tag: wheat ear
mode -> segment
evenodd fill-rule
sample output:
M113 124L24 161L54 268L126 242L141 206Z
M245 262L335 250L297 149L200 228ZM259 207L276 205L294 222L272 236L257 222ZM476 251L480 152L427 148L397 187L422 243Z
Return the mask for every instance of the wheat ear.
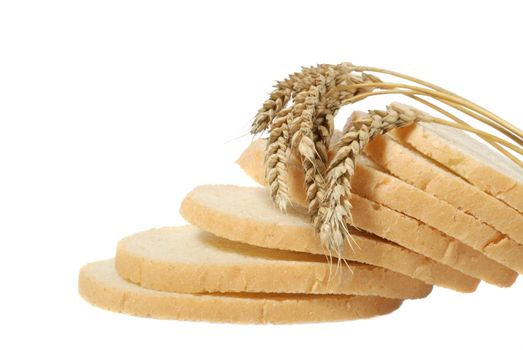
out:
M255 116L251 126L251 134L257 134L264 131L269 128L270 125L278 112L284 108L290 99L292 91L292 79L287 79L277 83L274 90L271 93L268 99L263 104Z
M327 173L327 188L325 198L322 204L319 235L323 245L329 250L343 250L344 240L350 242L350 235L347 225L352 225L351 206L351 179L354 174L356 161L365 146L375 137L396 128L404 126L422 120L428 120L425 115L415 110L399 105L389 105L385 111L373 111L367 116L360 115L350 123L335 146L335 154L329 166Z
M370 74L364 74L358 75L354 74L351 64L341 64L335 67L337 73L333 82L327 85L327 92L321 102L319 110L315 119L315 144L317 152L317 156L315 160L317 169L320 169L322 175L325 177L329 160L328 154L334 128L334 119L339 110L343 106L341 102L350 97L353 97L363 93L369 93L372 89L367 88L355 89L351 91L336 89L340 86L349 86L355 84L373 83L380 82L380 79ZM316 233L320 234L321 221L319 219L325 215L325 209L320 204L313 218L313 223ZM325 195L325 186L319 188L316 193L316 197L308 196L310 198L317 203L321 204ZM311 206L311 201L308 205Z
M289 132L288 121L290 109L286 108L278 112L273 120L271 129L266 149L265 158L266 169L265 178L270 190L271 196L276 204L281 210L285 210L288 203L288 172L287 168L288 160L288 148L287 141Z
M315 216L319 207L318 194L325 187L322 170L317 168L318 162L317 163L318 152L314 141L315 137L314 117L319 106L322 96L325 94L327 81L326 77L322 74L315 74L315 80L306 93L302 96L302 100L295 103L292 114L293 118L291 125L291 147L295 150L299 157L304 171L304 176L309 214L313 217Z
M300 89L303 89L303 79L309 75L303 72L299 72L291 75L286 79L276 85L276 89L272 92L268 100L266 100L254 119L251 129L251 134L256 134L269 129L269 137L266 148L265 161L265 179L270 191L272 199L281 210L285 211L289 202L288 193L288 173L287 166L289 155L289 122L291 119L291 109L284 109L284 107L292 97L300 101L300 97L293 96L293 93L300 95Z
M354 74L352 64L340 64L335 69L337 73L332 83L327 85L327 92L322 100L316 117L314 121L315 133L315 140L316 148L320 157L319 161L323 163L322 166L328 165L328 151L330 142L334 128L334 119L339 109L343 106L342 102L350 98L356 97L364 93L370 93L373 88L361 88L350 90L339 89L344 86L346 87L356 84L368 84L381 82L381 80L373 75L364 73L359 76Z
M289 202L287 182L288 173L286 166L290 152L290 146L294 145L305 169L307 185L311 190L322 187L323 182L320 174L315 166L316 151L314 147L313 117L325 90L326 80L322 72L329 69L330 65L322 65L317 67L303 68L302 72L291 75L288 80L292 85L291 95L293 99L293 107L275 118L270 126L270 135L267 145L265 168L266 168L266 181L271 191L271 196L276 204L281 210L285 210ZM314 216L317 210L313 210Z

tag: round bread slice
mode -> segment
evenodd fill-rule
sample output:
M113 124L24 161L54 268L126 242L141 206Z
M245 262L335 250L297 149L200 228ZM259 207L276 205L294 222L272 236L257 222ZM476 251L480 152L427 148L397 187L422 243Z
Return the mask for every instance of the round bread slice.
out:
M523 260L518 257L520 250L513 240L504 241L502 254L490 254L487 249L479 250L476 244L498 238L498 234L495 230L449 204L383 171L371 160L362 156L358 161L352 181L352 218L355 226L451 267L469 276L503 287L511 286L518 276L517 272L505 266L506 262L515 269L523 269ZM263 160L266 140L257 140L248 147L237 162L246 173L263 185L265 172ZM295 203L305 206L306 202L305 195L303 171L296 161L290 159L289 164L288 188L291 198ZM514 249L505 249L513 242ZM473 241L476 245L464 244ZM498 246L494 244L495 250L500 251Z
M393 175L451 204L455 207L463 210L523 245L523 215L508 205L483 191L479 188L463 179L433 160L408 147L391 134L378 137L368 144L364 150L367 155Z
M305 252L316 254L325 254L302 207L291 208L284 214L274 206L265 188L244 187L229 185L207 185L198 187L186 196L181 205L180 213L190 223L218 236L262 247ZM392 243L361 231L351 230L356 245L353 249L347 245L344 250L342 258L349 260L386 268L420 280L426 283L446 287L463 292L473 292L477 287L479 280Z
M410 146L426 156L436 161L477 187L509 205L523 214L523 169L513 162L485 144L474 139L466 133L455 128L435 123L414 123L410 126L405 128L399 128L392 131L394 135Z
M247 293L225 294L185 294L150 290L125 281L116 272L113 259L88 264L81 269L79 276L79 294L90 303L101 308L117 312L152 318L218 322L237 323L296 323L349 320L367 318L389 313L397 309L403 300L369 296L274 294L251 294Z
M432 286L399 273L379 267L352 262L333 266L327 262L324 256L263 248L223 239L192 226L156 228L127 237L119 242L115 260L117 273L125 279L149 289L171 292L192 293L219 292L243 292L372 295L399 299L422 298L430 293Z

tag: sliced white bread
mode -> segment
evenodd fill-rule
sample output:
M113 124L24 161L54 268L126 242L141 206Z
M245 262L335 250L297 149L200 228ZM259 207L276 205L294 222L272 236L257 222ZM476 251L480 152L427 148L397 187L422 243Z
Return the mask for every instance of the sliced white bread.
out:
M445 201L471 215L521 244L523 243L523 215L516 210L461 178L429 158L414 150L407 147L388 135L384 135L373 140L365 149L367 155L393 175Z
M474 139L461 130L446 126L433 123L418 123L406 128L394 129L393 134L412 147L428 157L433 159L484 191L497 198L523 213L523 169L519 168L516 164L484 144Z
M430 293L432 286L399 273L379 267L351 262L340 264L339 268L328 263L324 256L263 248L223 239L192 226L168 227L146 231L124 238L119 242L115 260L117 272L125 279L149 289L171 292L189 293L232 292L293 293L318 294L373 295L399 299L422 298Z
M401 304L402 300L370 296L311 295L259 294L238 293L234 294L186 294L149 290L126 281L117 274L112 260L90 263L81 269L79 277L79 294L90 303L101 308L117 312L152 318L218 322L237 323L292 323L348 320L366 318L389 313L397 309Z
M523 246L467 213L436 197L391 175L387 174L368 162L362 157L358 163L352 183L354 192L361 196L386 206L411 218L428 225L426 235L433 235L435 240L459 246L466 246L474 248L477 252L461 247L465 263L469 263L460 270L473 276L495 284L505 284L500 279L515 281L518 272L523 274Z
M180 208L180 212L185 219L192 224L221 237L263 247L306 252L316 254L325 254L321 245L303 208L295 207L283 213L274 206L265 188L242 187L230 185L207 185L198 187L186 196ZM387 241L366 233L353 230L352 235L358 247L353 250L346 245L342 257L348 260L360 262L389 269L423 281L429 284L434 284L464 292L474 291L479 281L448 266L441 264ZM412 237L412 233L398 231L397 233Z
M467 224L474 224L476 229L482 228L480 222L449 204L421 190L382 171L369 160L358 161L351 185L353 193L352 201L353 207L352 213L355 226L401 245L471 276L499 286L511 286L517 278L517 273L458 240L426 224L426 221L449 230L456 236L475 236L477 232L468 228ZM264 170L263 157L265 146L265 140L258 140L249 146L237 162L246 173L262 184L264 183ZM292 200L301 205L305 204L303 172L291 158L289 165L289 192ZM514 259L513 251L494 255L501 256L519 268L519 259ZM485 230L491 228L485 225Z

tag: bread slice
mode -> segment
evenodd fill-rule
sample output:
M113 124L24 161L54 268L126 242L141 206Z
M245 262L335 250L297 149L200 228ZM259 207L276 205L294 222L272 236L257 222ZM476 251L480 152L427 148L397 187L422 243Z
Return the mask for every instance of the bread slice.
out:
M369 296L312 295L258 294L241 293L233 294L187 294L164 292L146 289L126 281L116 273L113 259L88 264L81 269L79 276L79 291L82 297L95 306L112 311L152 318L235 323L294 323L348 320L366 318L389 313L397 309L403 300Z
M274 206L265 188L242 187L230 185L207 185L198 187L186 196L181 205L180 212L187 221L204 230L228 239L263 247L306 252L316 254L325 254L323 249L303 209L298 207L288 209L287 213L283 213ZM342 257L349 260L386 268L429 283L450 288L464 292L473 292L479 281L458 271L372 235L353 230L352 235L358 246L353 249L346 246Z
M352 182L353 195L352 200L353 208L352 213L355 226L394 242L437 261L448 265L468 275L499 286L511 286L517 278L517 273L506 267L467 245L420 221L428 221L432 224L446 229L455 235L475 237L476 233L468 228L466 224L472 224L477 230L481 224L473 217L464 213L447 203L378 169L371 161L363 158L357 163ZM249 146L237 162L246 173L262 184L264 183L264 166L261 160L265 147L265 140L258 140ZM303 171L290 159L289 174L289 185L291 198L301 205L305 204L305 196L303 188ZM512 254L506 252L495 256L507 257L518 268L520 259L514 259ZM452 217L452 222L447 218Z
M458 129L433 123L418 123L406 128L396 129L393 134L412 147L428 157L433 159L484 191L506 203L523 214L523 170L510 160Z
M245 292L370 295L401 299L425 297L431 292L432 286L398 273L380 267L350 262L348 266L342 265L336 270L326 260L324 256L263 248L223 239L192 226L168 227L146 231L124 238L119 242L115 261L117 271L121 277L149 289L171 292L192 293L219 292Z
M420 189L368 165L363 165L364 156L357 165L352 184L354 192L364 197L410 217L428 225L425 234L436 244L447 245L454 244L463 253L464 260L460 261L465 265L457 269L470 275L484 280L490 283L504 285L505 281L515 281L517 274L513 269L523 274L523 246L472 216ZM496 248L500 241L504 242L503 249Z
M400 143L392 137L385 135L374 139L365 149L366 154L377 163L395 176L445 201L482 221L521 244L523 243L523 215L516 210L497 199L489 195L430 159Z

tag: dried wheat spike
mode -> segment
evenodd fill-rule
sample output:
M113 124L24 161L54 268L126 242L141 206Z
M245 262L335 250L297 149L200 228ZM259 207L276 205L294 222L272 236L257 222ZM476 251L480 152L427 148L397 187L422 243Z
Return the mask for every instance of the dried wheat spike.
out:
M251 126L251 134L257 134L266 130L270 125L278 112L284 108L290 99L292 91L292 79L287 79L277 83L274 90L271 93L269 99L266 100L258 111Z
M329 166L327 173L327 188L320 212L321 217L317 218L320 228L318 233L323 245L330 251L342 251L345 239L350 242L350 237L347 225L352 225L351 207L351 179L355 170L355 164L364 147L375 137L385 133L395 128L405 126L411 123L423 120L428 120L425 114L406 106L393 104L387 107L386 111L371 111L369 115L355 114L355 117L345 129L343 135L335 146L335 154Z
M336 73L333 82L327 82L327 92L322 100L315 119L315 141L316 147L319 157L318 161L320 162L319 166L326 166L328 163L328 152L330 142L334 128L334 119L337 113L342 106L342 101L360 94L371 92L373 88L359 88L351 91L336 89L341 86L348 86L357 84L382 82L379 78L365 73L360 76L354 74L352 64L348 63L344 63L335 67Z
M287 179L288 175L287 166L289 155L289 122L291 119L291 109L283 109L291 97L299 103L305 99L305 93L297 89L303 88L303 80L307 75L301 72L289 75L289 78L277 84L276 88L260 110L256 116L251 129L251 133L255 134L263 131L269 128L269 139L267 144L265 161L266 167L265 178L271 193L271 197L275 203L280 209L285 211L289 202ZM293 91L298 93L293 97ZM302 82L299 86L297 82Z
M304 164L307 200L309 212L313 219L313 223L316 232L320 232L320 221L317 219L324 214L318 214L325 195L326 186L325 177L327 171L329 147L334 129L334 118L341 107L341 102L345 99L362 93L371 92L370 88L355 89L351 92L338 90L336 87L343 85L361 84L367 82L376 82L380 80L373 76L363 74L359 76L353 74L352 65L342 64L330 69L326 74L326 93L324 93L314 120L313 132L315 153L314 166Z
M271 196L278 207L282 210L286 209L288 202L288 172L287 167L289 154L288 153L288 145L287 143L289 131L288 121L291 110L289 107L278 112L273 120L266 149L265 158L266 169L265 176L266 182L270 190Z
M317 153L318 162L317 162L321 172L325 173L328 160L328 151L330 142L334 128L334 118L340 107L340 103L335 88L347 78L347 75L341 65L334 67L329 67L325 75L325 91L320 101L314 121L313 128L314 141Z
M333 89L337 72L332 65L322 65L308 71L307 83L312 82L309 87L305 99L294 105L293 109L291 129L291 145L298 155L304 170L304 177L308 207L308 211L311 217L315 217L319 209L325 186L324 181L324 176L326 169L326 163L322 161L320 152L324 153L328 152L328 144L331 132L325 128L320 130L321 125L316 122L319 108L328 88ZM323 132L324 139L320 133ZM319 145L320 150L316 149Z
M325 91L325 77L322 75L318 75L315 80L314 84L311 85L304 98L300 103L295 103L292 115L293 119L291 123L291 146L298 154L305 172L305 182L307 189L312 189L307 194L307 202L311 203L309 196L315 195L318 184L316 178L319 174L315 164L315 160L317 152L314 142L314 136L313 129L315 112L321 98ZM309 206L309 212L314 216L316 209ZM323 182L320 178L319 183Z
M285 210L288 204L287 170L286 166L290 152L289 147L293 141L307 173L307 181L310 187L316 187L317 183L322 182L314 166L315 153L313 138L313 123L314 113L324 91L324 77L318 73L318 68L312 67L304 68L302 72L291 75L288 81L293 83L292 96L294 103L290 111L286 110L283 114L275 118L270 126L270 136L267 144L266 159L266 181L271 191L271 196L276 204L281 210Z

